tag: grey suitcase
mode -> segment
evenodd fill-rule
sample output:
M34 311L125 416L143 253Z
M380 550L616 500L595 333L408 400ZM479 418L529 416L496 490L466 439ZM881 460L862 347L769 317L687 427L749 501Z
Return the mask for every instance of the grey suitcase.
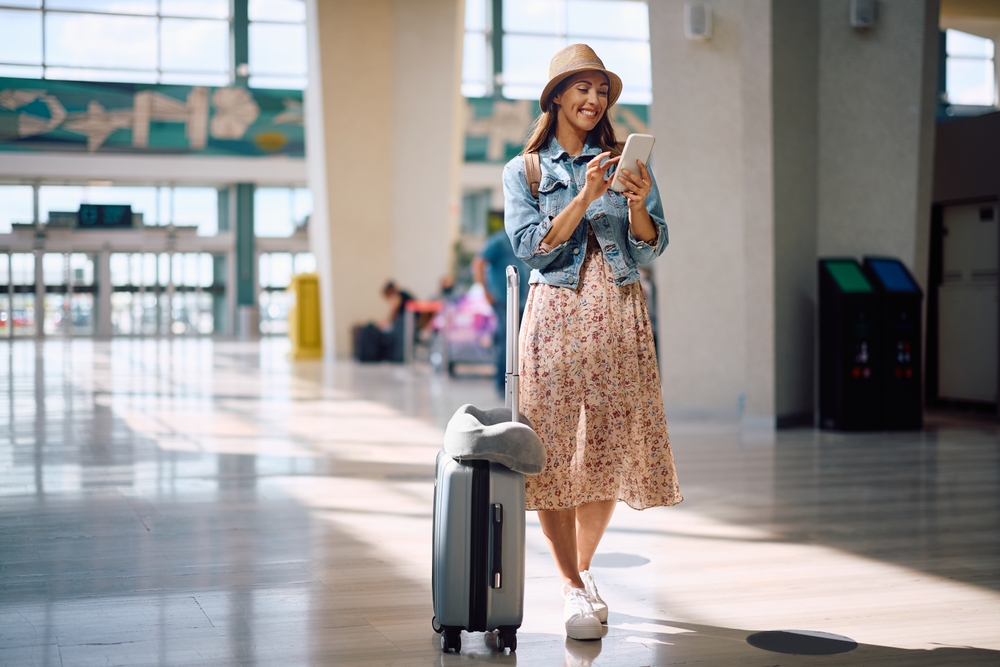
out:
M461 631L497 632L496 643L498 651L516 650L516 633L523 618L525 540L525 476L495 462L453 459L442 450L437 456L434 497L432 588L434 611L433 627L441 636L442 651L461 651ZM507 402L514 416L518 414L518 366L517 357L519 277L515 268L507 269Z

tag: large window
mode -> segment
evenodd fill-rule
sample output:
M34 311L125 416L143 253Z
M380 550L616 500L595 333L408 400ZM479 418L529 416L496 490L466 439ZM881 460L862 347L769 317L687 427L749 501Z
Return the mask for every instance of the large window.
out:
M218 192L215 188L203 187L136 187L114 186L40 186L39 191L39 215L42 222L49 222L52 213L76 213L82 203L101 204L127 204L131 206L133 213L141 213L144 226L161 226L172 224L179 226L197 227L199 235L208 236L215 235L218 230ZM9 186L0 186L0 202L4 192ZM18 219L13 222L31 222Z
M946 86L948 103L954 105L985 106L994 106L997 102L997 88L995 70L995 46L992 40L953 30L946 30Z
M78 80L225 86L233 80L231 35L232 21L229 0L0 0L0 76ZM249 79L250 87L302 89L306 86L305 7L304 0L249 0Z
M474 97L492 94L498 83L503 97L510 99L537 99L547 80L547 65L553 54L568 44L585 43L594 48L606 66L622 78L624 87L620 103L647 104L652 102L651 67L649 40L648 8L645 2L632 0L466 0L466 27L463 66L463 95ZM494 82L493 25L493 2L502 2L502 76Z
M24 185L0 185L0 234L6 234L11 232L13 223L30 224L34 222L34 207L32 186Z
M249 86L255 88L305 89L307 82L305 8L303 0L249 0Z
M463 52L462 94L466 97L485 97L490 94L493 84L493 66L491 42L492 38L491 0L466 0L464 45Z
M261 237L290 237L299 229L306 226L312 211L312 200L310 190L302 188L257 188L254 193L254 215L255 235Z
M0 21L4 36L0 41L0 75L31 78L216 85L226 85L230 82L229 1L223 0L0 0Z

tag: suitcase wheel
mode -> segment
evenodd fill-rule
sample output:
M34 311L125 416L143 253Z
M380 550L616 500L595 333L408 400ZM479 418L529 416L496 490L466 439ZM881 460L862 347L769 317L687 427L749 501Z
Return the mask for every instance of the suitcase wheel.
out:
M461 651L461 630L456 628L445 628L441 636L441 647L443 652L449 652L453 650L457 653Z
M443 628L438 622L435 615L431 621L432 628L434 632L439 634L443 632Z
M512 632L511 633L501 632L497 635L496 642L496 647L499 653L504 653L505 649L509 649L512 654L515 651L517 646L517 641L516 634Z

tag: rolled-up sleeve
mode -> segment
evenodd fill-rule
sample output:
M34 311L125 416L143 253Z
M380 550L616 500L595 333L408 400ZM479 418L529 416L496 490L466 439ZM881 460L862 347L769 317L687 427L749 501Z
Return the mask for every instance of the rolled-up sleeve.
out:
M505 229L510 239L515 255L531 268L541 270L550 264L561 252L567 246L568 242L552 247L542 243L542 239L548 234L552 226L551 218L540 210L538 200L533 197L525 178L523 156L517 156L506 164L503 173L503 186L505 203L504 216Z
M628 234L629 246L629 251L636 264L649 264L657 257L662 254L668 244L668 231L664 216L663 208L655 178L650 171L650 176L652 183L650 192L646 199L646 207L657 232L657 237L652 244L636 239L629 230Z

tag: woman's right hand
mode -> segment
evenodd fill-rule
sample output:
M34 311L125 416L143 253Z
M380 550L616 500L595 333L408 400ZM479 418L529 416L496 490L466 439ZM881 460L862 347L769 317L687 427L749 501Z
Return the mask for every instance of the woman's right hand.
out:
M611 152L602 152L591 160L587 166L585 185L580 192L580 196L588 206L606 193L614 176L605 178L608 168L620 160L620 156L608 159L602 165L601 161L610 157Z

